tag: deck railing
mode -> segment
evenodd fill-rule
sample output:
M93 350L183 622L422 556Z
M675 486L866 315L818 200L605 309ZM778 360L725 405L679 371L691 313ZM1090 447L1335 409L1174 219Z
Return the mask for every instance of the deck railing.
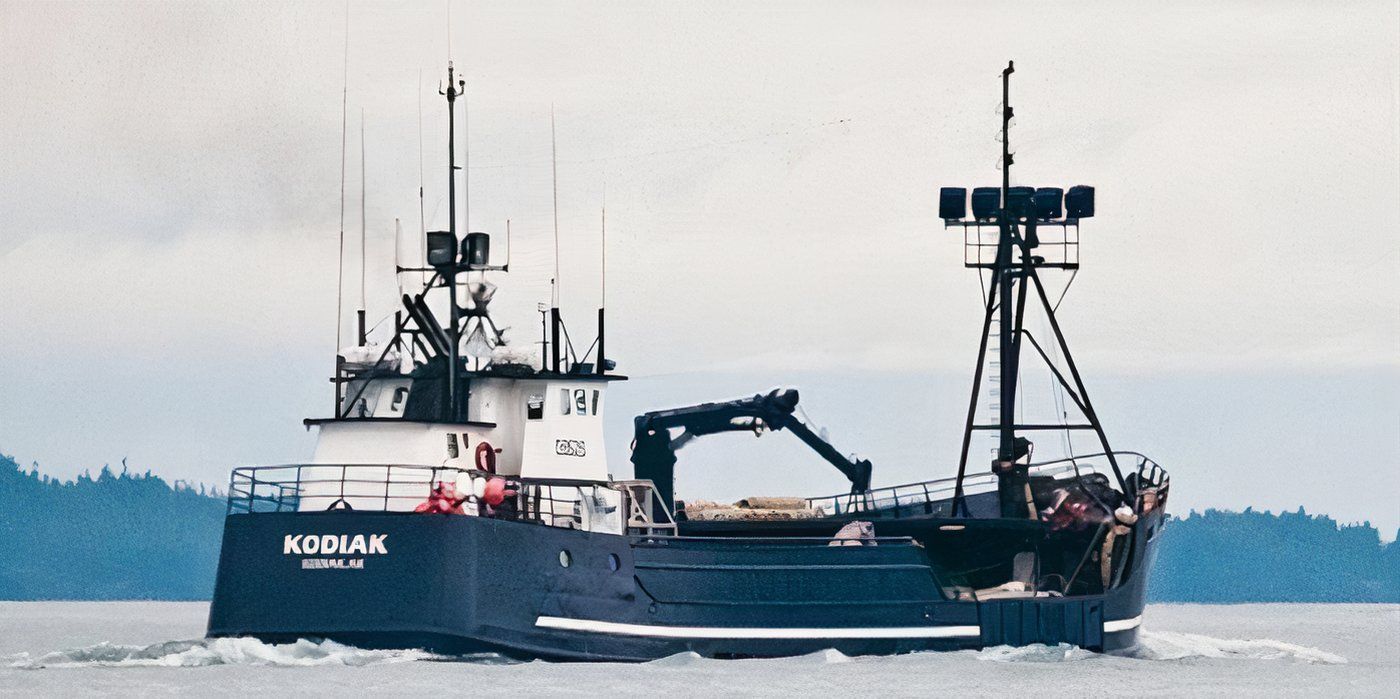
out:
M335 510L410 512L430 498L438 486L449 484L461 500L461 514L490 517L599 532L642 534L675 534L675 524L650 481L598 481L506 477L470 469L407 465L363 464L304 464L235 468L230 479L227 513L308 512ZM503 478L509 495L499 505L488 505L472 493L475 480Z
M957 478L952 477L921 482L909 483L874 489L862 494L844 494L807 498L807 507L835 515L863 512L879 512L898 517L906 510L915 510L911 514L938 514L941 508L951 515L951 501L955 493ZM1030 475L1067 479L1100 472L1094 461L1106 458L1106 452L1062 458L1030 465ZM1120 463L1131 462L1132 470L1140 476L1138 482L1151 483L1162 486L1169 481L1164 469L1139 452L1113 452ZM990 472L964 477L964 495L972 495L995 491L998 477Z

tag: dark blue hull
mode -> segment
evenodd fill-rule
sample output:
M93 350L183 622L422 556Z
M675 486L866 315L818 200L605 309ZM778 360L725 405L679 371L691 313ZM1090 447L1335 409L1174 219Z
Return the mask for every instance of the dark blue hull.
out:
M854 655L1065 642L1096 650L1115 650L1135 644L1144 604L1146 575L1154 554L1151 534L1160 526L1160 512L1139 522L1121 583L1103 595L970 602L948 599L928 546L909 540L872 546L829 546L806 540L617 536L469 516L335 511L228 515L208 631L210 636L251 636L274 641L314 636L371 648L416 647L447 653L498 652L517 657L588 660L648 660L690 650L709 657L754 657L802 654L830 647Z

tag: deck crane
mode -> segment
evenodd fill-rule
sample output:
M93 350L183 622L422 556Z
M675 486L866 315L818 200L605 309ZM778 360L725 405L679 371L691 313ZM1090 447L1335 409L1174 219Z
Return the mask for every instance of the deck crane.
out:
M695 437L725 432L751 431L759 433L765 430L780 431L786 429L844 474L850 480L852 495L862 495L870 489L872 466L870 461L854 456L843 455L794 414L799 400L797 389L776 389L766 394L757 394L752 397L648 412L634 418L634 437L631 460L634 465L634 478L652 480L668 508L674 508L674 471L677 451ZM672 428L682 428L682 433L672 438Z

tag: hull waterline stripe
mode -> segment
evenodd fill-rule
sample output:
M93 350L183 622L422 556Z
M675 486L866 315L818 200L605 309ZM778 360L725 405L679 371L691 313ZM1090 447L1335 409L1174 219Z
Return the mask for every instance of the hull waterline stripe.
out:
M536 622L537 627L621 635L675 638L746 639L794 639L959 638L980 636L980 626L869 627L837 628L785 628L668 626L624 623L548 616L539 616Z
M1140 626L1142 622L1142 616L1141 615L1131 618L1104 622L1103 627L1104 632L1108 633L1125 631Z

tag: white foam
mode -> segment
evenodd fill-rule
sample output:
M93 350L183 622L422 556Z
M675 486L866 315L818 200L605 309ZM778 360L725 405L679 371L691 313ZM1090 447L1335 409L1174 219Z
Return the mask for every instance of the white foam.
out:
M647 665L667 667L683 667L695 665L703 663L708 660L694 651L685 651L646 662Z
M107 643L47 653L32 658L25 654L11 657L11 667L26 669L94 667L193 667L218 665L303 666L360 666L383 663L409 662L438 658L432 654L419 650L364 650L329 641L298 640L288 644L270 644L251 638L217 638L186 641L174 641L145 646L120 645Z
M1069 644L1061 643L1054 646L1038 644L1016 647L1002 645L984 649L975 653L979 660L998 662L1023 662L1052 663L1084 660L1097 657L1095 653Z
M1151 660L1176 660L1188 658L1284 660L1294 660L1308 663L1343 664L1348 661L1344 657L1315 648L1269 639L1223 639L1188 633L1160 632L1144 632L1137 647L1123 654L1129 657Z

